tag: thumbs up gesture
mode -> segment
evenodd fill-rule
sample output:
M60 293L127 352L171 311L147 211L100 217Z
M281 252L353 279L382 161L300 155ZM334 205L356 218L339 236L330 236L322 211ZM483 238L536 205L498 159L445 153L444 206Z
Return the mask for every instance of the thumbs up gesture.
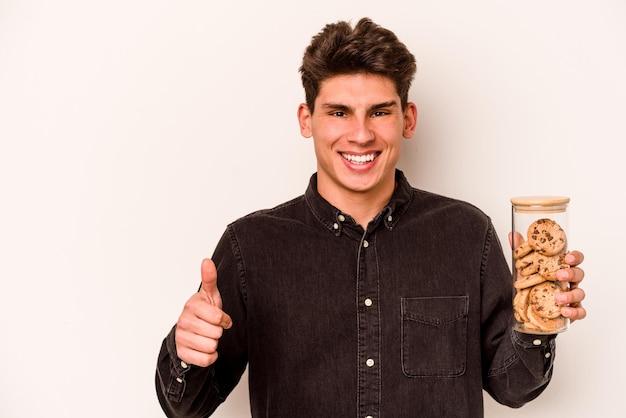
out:
M187 363L202 367L209 366L217 360L217 351L218 342L222 335L223 330L232 327L231 317L222 311L222 301L217 286L217 271L212 259L203 259L201 268L202 284L200 290L188 299L178 320L175 334L175 338L178 357Z

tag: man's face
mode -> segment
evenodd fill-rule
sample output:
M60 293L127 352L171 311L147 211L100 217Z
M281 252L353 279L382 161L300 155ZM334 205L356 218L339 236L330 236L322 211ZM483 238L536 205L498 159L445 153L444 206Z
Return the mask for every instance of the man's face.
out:
M368 74L352 74L332 77L323 82L315 102L314 114L311 114L307 106L301 104L298 113L301 131L304 137L313 137L317 161L318 181L318 192L331 202L340 201L351 196L364 195L371 198L390 196L395 186L395 168L400 155L403 138L411 138L415 130L417 115L416 106L410 102L404 112L401 107L400 99L391 80L385 77Z

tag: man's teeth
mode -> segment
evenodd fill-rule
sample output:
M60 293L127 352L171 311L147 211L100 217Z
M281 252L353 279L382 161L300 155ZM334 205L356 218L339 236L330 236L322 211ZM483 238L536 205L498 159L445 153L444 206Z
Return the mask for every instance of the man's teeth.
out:
M344 158L352 163L358 164L362 164L373 161L375 159L376 155L375 153L364 155L352 155L344 153L342 153L343 158Z

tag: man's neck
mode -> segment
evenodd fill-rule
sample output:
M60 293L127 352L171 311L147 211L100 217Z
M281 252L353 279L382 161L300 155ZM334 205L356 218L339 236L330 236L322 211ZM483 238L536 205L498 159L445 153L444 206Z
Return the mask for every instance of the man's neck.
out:
M318 192L331 204L343 212L350 215L363 229L366 229L369 222L377 216L384 207L388 204L395 189L395 180L391 187L387 187L383 190L379 190L364 192L350 192L344 191L340 193L329 193L318 185Z
M380 204L364 206L365 205L355 205L350 209L343 212L350 214L355 220L365 230L370 221L376 217L385 206L389 199Z

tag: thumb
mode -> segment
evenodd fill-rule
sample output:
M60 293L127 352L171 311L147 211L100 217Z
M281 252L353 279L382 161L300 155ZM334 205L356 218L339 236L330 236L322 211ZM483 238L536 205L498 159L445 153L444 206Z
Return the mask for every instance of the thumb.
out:
M221 310L222 308L222 300L217 285L217 270L214 263L211 259L206 258L202 260L201 269L201 274L202 282L200 291L204 292L209 303L217 307ZM232 323L231 317L224 312L220 325L226 329L231 327Z
M518 232L516 231L512 233L510 232L508 235L509 242L511 246L512 250L517 248L525 242L524 237Z
M217 306L221 309L221 298L217 286L217 271L214 263L211 259L203 259L201 266L201 277L202 279L201 290L203 290L209 299L212 304Z

